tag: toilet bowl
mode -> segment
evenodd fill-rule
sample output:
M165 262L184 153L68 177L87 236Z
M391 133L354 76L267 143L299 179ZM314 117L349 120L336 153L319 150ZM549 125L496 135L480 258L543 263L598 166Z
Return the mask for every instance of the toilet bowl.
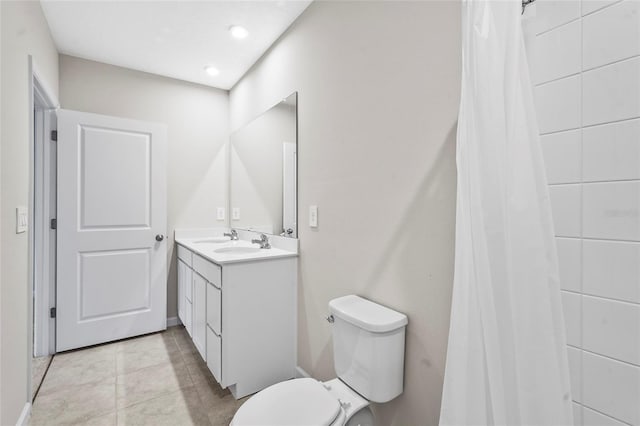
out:
M403 392L405 329L408 321L405 315L355 295L350 295L331 300L329 306L331 314L328 319L332 326L334 365L338 378L323 383L311 378L294 379L275 384L257 393L242 405L231 422L231 426L364 426L373 425L374 421L369 405L370 401L378 403L388 402Z
M325 426L347 426L354 425L373 426L373 417L369 409L369 402L337 378L324 383L311 378L301 378L278 383L267 388L252 397L239 408L231 423L232 426L302 426L306 425Z

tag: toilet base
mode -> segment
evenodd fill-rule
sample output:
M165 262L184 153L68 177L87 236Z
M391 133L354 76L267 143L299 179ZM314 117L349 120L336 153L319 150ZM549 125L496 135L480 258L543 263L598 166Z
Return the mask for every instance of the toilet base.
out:
M335 397L340 403L345 416L342 424L349 426L374 426L373 414L369 408L369 401L361 396L338 378L323 383L323 385L331 395Z
M345 426L374 426L374 420L373 413L368 405L357 412L353 414L353 415L345 424Z

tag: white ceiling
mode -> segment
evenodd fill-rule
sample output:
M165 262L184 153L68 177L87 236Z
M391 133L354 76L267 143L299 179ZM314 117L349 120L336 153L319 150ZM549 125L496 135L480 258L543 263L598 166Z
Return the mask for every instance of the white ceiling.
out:
M60 53L229 90L255 62L307 7L312 0L265 1L67 1L41 0L42 7L58 49ZM249 31L249 36L242 40L234 39L227 30L232 25L241 25ZM203 70L209 63L221 71L218 76L212 77Z

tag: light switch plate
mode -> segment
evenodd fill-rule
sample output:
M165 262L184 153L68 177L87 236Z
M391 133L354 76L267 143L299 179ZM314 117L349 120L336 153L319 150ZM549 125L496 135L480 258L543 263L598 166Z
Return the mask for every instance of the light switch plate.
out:
M18 206L16 209L16 234L23 233L27 231L28 227L28 211L26 206Z
M317 227L318 225L318 207L315 205L311 205L309 208L309 226L313 228Z
M225 209L222 207L218 207L217 210L217 220L224 220L225 218Z
M232 210L232 219L235 220L240 220L240 208L236 207L235 206Z

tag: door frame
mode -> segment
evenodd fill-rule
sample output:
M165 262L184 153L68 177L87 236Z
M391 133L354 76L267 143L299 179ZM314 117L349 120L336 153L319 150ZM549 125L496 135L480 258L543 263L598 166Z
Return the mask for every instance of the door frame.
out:
M51 131L55 129L55 112L59 107L58 100L43 78L31 56L28 56L29 82L29 197L28 218L29 222L28 255L28 349L29 365L28 378L29 400L31 400L31 357L55 353L55 319L49 318L49 308L55 305L55 262L51 263L51 258L55 259L55 234L52 241L52 235L49 225L49 217L55 217L55 201L56 187L55 180L46 177L55 176L55 147L52 148L50 140Z

